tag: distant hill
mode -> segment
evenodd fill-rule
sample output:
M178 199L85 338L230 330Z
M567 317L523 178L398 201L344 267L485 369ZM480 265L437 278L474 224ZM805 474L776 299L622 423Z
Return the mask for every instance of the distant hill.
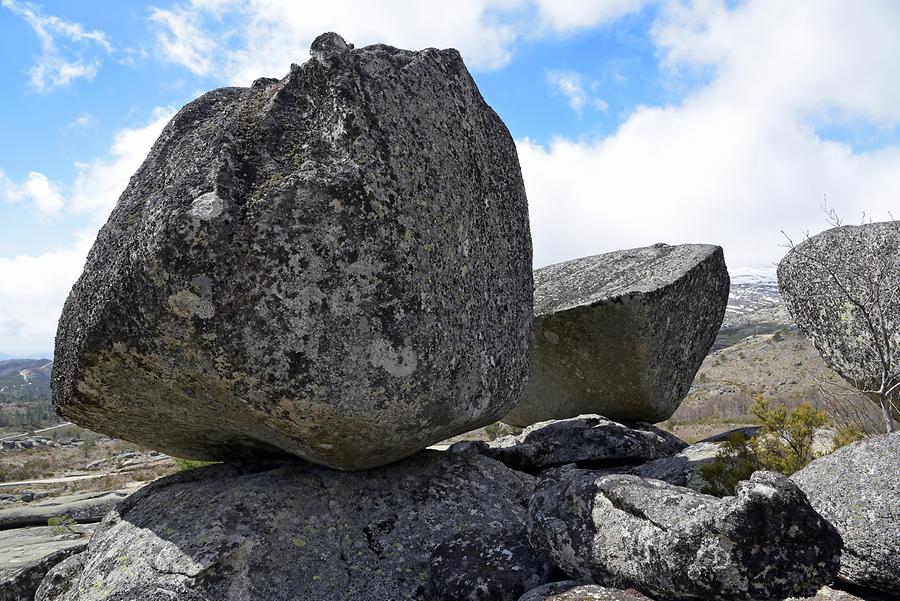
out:
M50 398L50 377L52 361L45 359L13 359L0 361L0 402L8 402L14 400L20 400Z
M53 424L59 421L52 408L50 390L50 378L52 363L49 359L10 359L0 361L0 426L31 428Z
M832 398L834 391L847 388L847 384L826 365L819 354L794 323L781 300L776 280L758 276L745 278L733 278L726 316L712 350L703 363L686 398L673 417L674 422L741 422L750 420L749 409L757 395L793 407L806 402L829 411L839 419L847 406L863 414L859 420L879 424L877 407L858 393L844 392L839 399Z

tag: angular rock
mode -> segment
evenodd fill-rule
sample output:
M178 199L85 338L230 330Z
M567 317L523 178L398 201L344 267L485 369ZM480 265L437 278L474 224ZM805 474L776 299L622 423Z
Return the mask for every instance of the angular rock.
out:
M30 601L34 598L36 590L48 571L66 558L83 550L86 546L93 526L73 526L73 533L55 533L46 524L42 527L34 527L0 531L0 599L7 601Z
M798 598L794 597L788 599L785 601L890 601L886 598L876 593L869 591L858 591L850 592L845 590L833 588L829 586L825 586L819 590L815 596L811 597Z
M758 472L737 487L737 496L720 499L657 481L630 475L600 476L585 470L559 470L541 481L530 503L528 517L529 540L535 548L548 554L552 562L571 577L617 588L635 588L649 595L665 599L735 600L740 599L780 599L792 595L810 595L834 579L838 568L841 542L837 532L812 509L802 492L788 478L769 472Z
M518 426L587 414L599 414L618 421L658 422L670 418L687 393L694 377L715 338L723 318L729 290L729 279L721 247L713 245L658 245L586 257L535 270L534 321L529 379L521 401L502 421Z
M519 599L518 601L653 601L635 589L620 590L592 584L585 584L574 581L563 581L549 584L533 589Z
M710 442L699 442L685 448L680 452L670 457L660 458L646 463L631 469L629 473L638 476L662 481L677 486L685 487L701 493L708 485L706 481L700 474L700 467L714 461L721 447L720 443Z
M83 570L67 565L59 569L77 572L66 591L50 583L39 600L69 601L93 599L98 582L108 599L200 599L222 601L254 599L280 601L428 599L432 553L459 531L478 531L484 538L525 523L525 506L533 488L533 478L475 453L467 456L426 451L399 462L365 472L347 473L295 461L272 460L254 465L221 464L183 472L158 480L130 496L100 524L83 556ZM46 581L59 581L58 575L51 571Z
M641 463L676 454L688 445L673 435L649 424L640 423L624 425L597 415L582 415L575 418L542 422L531 425L518 435L502 437L488 443L461 442L452 446L449 452L459 452L474 446L481 453L498 460L516 469L533 472L572 463L576 463L583 467L609 467Z
M841 448L829 455L817 459L791 477L806 494L812 506L837 529L843 540L839 578L854 584L900 595L900 476L900 432L866 439Z
M363 469L394 461L447 437L497 421L515 405L526 379L532 296L531 247L526 197L513 139L499 117L486 105L457 51L430 49L414 52L378 45L355 49L333 33L316 39L309 60L279 80L260 79L250 88L224 88L207 93L183 108L168 124L103 227L64 308L57 334L52 388L59 414L90 429L194 459L227 459L280 449L335 468Z
M528 541L524 523L502 531L485 534L476 530L468 530L437 546L431 556L430 575L431 586L435 600L452 601L517 601L523 593L550 580L552 566L533 549Z
M52 497L29 505L14 507L0 511L0 530L33 526L46 525L50 518L56 516L67 516L80 523L99 522L103 517L107 513L132 492L132 490L125 489L112 491L82 493Z
M900 285L900 221L831 228L795 246L780 262L778 268L779 286L788 311L830 367L858 389L879 389L882 375L880 355L876 348L896 359L900 352L900 298L895 292ZM888 332L888 340L884 341L884 332Z

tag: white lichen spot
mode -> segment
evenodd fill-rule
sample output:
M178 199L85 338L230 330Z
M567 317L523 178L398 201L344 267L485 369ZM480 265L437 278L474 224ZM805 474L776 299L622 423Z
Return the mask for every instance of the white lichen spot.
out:
M206 221L213 219L221 215L224 209L224 201L213 191L204 194L193 200L191 207L190 212L193 217Z
M406 377L412 374L415 370L417 366L417 357L408 340L404 341L404 346L399 349L394 348L389 341L381 339L372 343L370 347L370 361L374 366L381 367L394 377Z
M210 301L203 299L189 290L182 290L168 297L168 304L173 313L183 318L187 318L198 317L202 319L208 319L213 317L215 313L215 309L213 305Z

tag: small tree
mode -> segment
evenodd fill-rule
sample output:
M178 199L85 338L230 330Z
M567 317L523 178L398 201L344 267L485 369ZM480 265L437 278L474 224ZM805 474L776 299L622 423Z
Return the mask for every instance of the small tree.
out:
M876 233L868 234L861 228L878 224L864 223L855 235L853 253L835 251L837 245L813 244L814 239L807 234L804 243L796 244L783 232L791 252L803 260L805 268L818 271L835 287L844 303L831 316L840 322L829 325L833 333L843 327L843 337L839 344L828 345L828 352L823 352L824 341L813 332L807 332L824 358L843 378L877 402L881 410L884 431L894 431L894 414L897 410L897 400L900 395L900 301L900 222L892 221ZM824 208L829 224L836 228L845 228L834 209ZM805 331L803 316L793 315ZM813 319L823 319L824 312ZM835 355L841 358L836 366ZM782 268L780 264L779 269L780 283Z

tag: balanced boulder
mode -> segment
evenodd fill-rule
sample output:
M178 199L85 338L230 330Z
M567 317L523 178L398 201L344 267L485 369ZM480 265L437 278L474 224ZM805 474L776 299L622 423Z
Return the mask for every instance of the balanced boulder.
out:
M871 438L843 447L831 454L817 459L791 477L807 495L812 506L837 529L844 541L839 577L847 582L900 595L900 432Z
M325 601L340 599L371 601L432 598L430 588L435 549L461 532L473 531L490 541L492 535L523 527L527 501L534 488L533 478L480 455L463 456L427 451L393 464L359 473L340 472L302 462L271 459L251 464L221 464L179 473L156 481L129 497L101 523L80 559L69 561L48 574L37 597L39 601L83 601L96 598L98 586L106 599L243 601L247 599ZM491 561L499 568L521 566L519 552L511 551L508 557L498 552ZM517 573L522 588L542 581L529 570L505 570L508 580Z
M889 387L900 384L900 374L896 367L900 351L900 297L896 292L900 284L900 221L831 228L794 246L780 262L778 268L779 286L789 312L829 366L858 389L878 391L884 384ZM882 405L885 422L890 421L891 411L886 400ZM900 398L895 389L893 398Z
M800 489L787 478L770 472L756 472L750 481L739 483L736 496L721 499L634 475L598 475L589 471L568 469L549 473L540 483L529 505L529 539L535 548L546 553L554 564L571 577L621 589L633 587L648 595L665 599L701 599L705 600L772 599L814 594L822 585L832 582L838 570L841 540L835 529L815 512Z
M64 307L57 334L52 383L54 403L59 414L83 426L187 458L227 459L264 451L285 451L334 468L363 469L397 460L444 438L497 421L517 403L527 374L527 347L532 318L531 246L526 197L514 142L502 121L484 101L457 51L430 49L414 52L381 45L355 49L335 34L323 34L311 45L311 59L279 80L259 79L249 88L224 88L207 93L183 108L168 125L129 184L102 230Z
M599 414L618 421L643 421L653 423L669 418L686 395L694 377L715 338L724 315L729 289L729 279L721 247L706 245L658 245L586 257L535 270L534 321L529 379L521 401L502 421L522 427L539 421L572 417L582 414Z

